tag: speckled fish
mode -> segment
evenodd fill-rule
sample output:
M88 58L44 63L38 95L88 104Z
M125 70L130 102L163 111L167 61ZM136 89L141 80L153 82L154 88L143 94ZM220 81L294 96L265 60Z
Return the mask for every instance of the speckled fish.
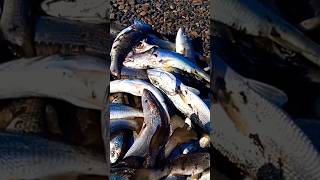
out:
M101 154L94 153L79 147L72 146L58 142L50 141L40 137L25 134L21 135L1 132L0 135L0 148L2 163L0 168L1 178L4 179L35 179L47 176L68 173L72 172L105 176L107 175L106 164L107 164L103 155Z
M49 15L61 18L66 18L66 19L82 21L93 23L107 23L107 16L106 18L107 13L108 1L106 0L72 0L74 1L66 0L46 0L41 3L41 7L44 12Z
M253 177L261 177L266 176L268 172L276 177L283 177L286 179L319 179L320 175L320 158L319 154L308 138L287 114L279 106L268 100L251 88L249 84L244 77L240 75L227 66L222 59L214 58L214 65L215 72L212 79L213 92L215 103L213 105L214 113L212 113L214 121L213 122L216 131L213 131L213 146L226 156L233 162Z
M176 36L176 52L177 52L183 55L193 62L195 62L195 58L196 58L194 50L192 44L191 40L186 33L184 29L185 28L179 28L179 29Z
M123 79L125 80L115 80L110 82L110 93L122 92L129 93L136 96L142 96L142 93L144 89L147 89L152 92L157 99L165 110L168 117L169 117L168 109L166 105L165 100L163 96L159 90L151 84L146 81L137 79L133 80Z
M187 87L178 79L170 73L159 69L151 69L147 71L149 79L150 79L151 83L163 91L173 103L177 109L178 109L184 114L191 119L202 128L205 132L210 133L211 129L210 120L210 111L207 105L195 94Z
M176 68L188 73L195 75L199 79L203 79L208 82L210 82L210 78L209 75L205 73L202 69L182 55L178 53L171 51L163 49L161 49L156 46L152 46L148 49L147 49L143 52L135 54L128 55L123 63L125 65L123 66L140 69L159 68L166 70L167 69Z
M194 153L186 155L181 155L170 161L168 163L164 169L163 170L159 169L160 170L146 169L139 169L136 171L135 178L138 179L142 179L151 180L155 178L153 177L161 178L170 174L177 175L184 175L193 176L201 173L208 169L210 166L210 154L208 153Z
M268 38L284 47L295 51L299 53L308 59L312 62L320 66L320 46L316 43L306 36L296 28L284 19L262 5L259 1L251 0L213 0L212 3L215 4L214 9L215 13L211 14L210 18L216 21L220 22L251 35L256 36L260 36Z
M126 139L125 136L125 132L120 132L113 135L112 136L110 142L110 163L115 163L123 154L124 156L124 148L126 141L125 143Z
M119 76L120 74L120 67L122 63L127 55L136 44L146 37L146 35L153 31L151 26L141 21L135 20L133 24L130 26L122 30L116 37L112 45L110 53L111 59L110 72L115 76Z
M124 158L125 159L128 157L141 157L145 158L143 165L144 167L149 168L153 167L155 165L155 161L158 154L159 153L164 150L165 143L167 142L169 135L170 128L169 125L169 120L166 115L164 110L157 99L152 93L151 91L144 89L141 100L142 102L144 117L144 123L142 129L139 134L137 139L135 140L133 144L127 152Z
M132 107L121 104L115 103L111 103L110 106L110 119L122 119L140 117L144 117L143 114L142 110L137 109Z
M82 55L72 56L52 55L54 56L43 57L23 58L5 63L0 65L0 99L10 98L35 97L47 97L61 99L69 102L75 105L86 108L101 110L103 106L102 100L103 100L108 74L106 70L107 66L106 62L102 59L94 57Z

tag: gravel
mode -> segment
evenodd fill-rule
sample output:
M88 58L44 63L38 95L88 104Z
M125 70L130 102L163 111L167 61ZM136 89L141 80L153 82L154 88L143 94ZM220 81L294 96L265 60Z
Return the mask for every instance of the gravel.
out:
M173 42L179 27L183 27L187 30L188 35L194 39L195 44L202 44L203 49L197 45L195 48L200 51L204 51L204 55L209 56L210 34L209 28L210 22L209 6L210 2L209 1L195 0L173 0L167 1L153 0L149 1L143 0L111 0L110 21L115 22L127 27L132 24L133 20L137 18L141 19L150 24L160 33L163 34L168 35Z

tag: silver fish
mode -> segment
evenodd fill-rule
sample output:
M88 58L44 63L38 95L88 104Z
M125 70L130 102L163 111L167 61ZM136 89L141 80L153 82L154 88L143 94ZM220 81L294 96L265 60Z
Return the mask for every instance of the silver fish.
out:
M107 65L103 59L83 55L71 56L66 56L54 55L46 57L23 58L5 63L0 65L0 99L8 98L35 97L47 97L61 99L81 107L101 110L103 106L104 91L106 90L106 83L108 78L108 74L106 70ZM6 78L10 76L10 80Z
M210 133L211 129L210 120L210 111L206 104L196 95L191 91L178 79L170 73L159 69L151 69L147 70L148 76L152 84L154 85L163 91L173 103L177 109L178 109L184 114L191 119L196 123L202 128L203 128L205 132Z
M138 137L130 148L127 152L124 158L132 156L140 157L144 157L146 158L143 165L147 168L155 166L155 158L157 157L158 153L164 150L164 146L169 136L170 127L169 129L169 120L164 111L164 110L155 96L150 91L145 89L142 95L142 102L144 117L144 123L141 131Z
M121 104L115 103L111 103L110 106L110 119L122 119L138 117L144 117L143 114L143 112L141 110L133 108L132 107Z
M134 69L132 68L122 67L121 70L121 79L140 79L144 80L148 79L147 74L145 70Z
M233 162L248 173L253 177L259 177L263 176L263 172L270 168L274 170L274 176L283 177L286 179L319 179L320 175L320 158L319 154L306 136L287 114L275 104L266 99L249 86L245 78L234 71L223 62L224 61L216 57L215 62L215 72L212 79L214 83L213 87L213 91L215 102L212 107L213 111L212 116L215 129L212 135L212 145Z
M268 38L286 48L291 49L299 53L320 67L320 46L314 42L306 36L296 28L284 19L280 17L262 5L259 1L251 0L213 0L212 3L215 4L214 9L215 13L211 14L210 18L216 21L223 23L236 29L243 31L248 34L255 36L260 36Z
M185 28L179 28L179 29L176 36L176 52L177 52L185 56L190 60L193 62L195 62L195 58L196 58L192 44L191 40L187 35L184 29Z
M2 163L0 168L1 178L4 179L34 179L52 175L74 172L87 174L107 176L107 172L106 168L107 164L103 155L91 152L79 147L72 146L58 142L50 141L40 137L25 134L21 135L1 132L0 135L0 151L2 155Z
M130 26L122 30L116 37L112 45L110 53L111 59L110 72L115 76L119 76L120 74L120 66L121 66L124 59L134 46L143 39L145 38L148 33L152 31L152 27L149 25L141 21L135 20L133 24L133 25Z
M125 141L125 134L124 132L120 132L120 133L113 135L113 137L111 137L110 144L110 161L111 163L115 163L119 158L123 152L122 152Z
M66 19L82 21L92 23L107 23L107 13L108 1L106 0L75 0L71 1L67 0L46 0L41 3L41 7L44 12L48 15Z
M210 154L208 153L194 153L186 155L181 155L170 161L168 163L163 169L137 169L135 175L135 179L141 179L152 180L156 177L160 179L163 177L170 175L185 175L190 176L197 175L203 172L206 172L207 170L210 166Z
M125 80L115 80L110 82L110 93L122 92L129 93L136 96L142 96L142 93L144 89L147 89L152 92L157 99L165 110L168 117L169 117L168 109L166 105L165 100L161 92L155 87L151 84L146 81L137 79L133 80L123 79Z
M143 52L136 54L132 54L127 56L124 62L123 61L124 66L139 69L143 69L156 68L167 69L176 68L186 72L192 74L201 79L203 79L208 82L210 82L210 78L208 74L207 74L199 67L195 64L189 61L187 58L180 54L175 52L163 49L161 49L155 46L152 46L148 49L147 49Z

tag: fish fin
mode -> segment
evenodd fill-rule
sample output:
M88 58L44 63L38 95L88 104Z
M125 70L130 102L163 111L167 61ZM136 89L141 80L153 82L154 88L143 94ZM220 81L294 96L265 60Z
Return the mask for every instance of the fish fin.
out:
M273 86L257 81L251 79L247 79L250 87L256 92L271 102L279 106L283 106L286 102L287 104L288 99L287 95L281 90Z

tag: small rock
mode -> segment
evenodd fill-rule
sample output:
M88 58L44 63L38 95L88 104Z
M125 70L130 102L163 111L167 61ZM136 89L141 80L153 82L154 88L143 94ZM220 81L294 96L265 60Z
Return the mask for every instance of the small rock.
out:
M144 11L140 12L141 17L142 16L144 16L148 13L145 11Z
M118 9L120 10L124 9L125 6L123 4L119 6Z
M110 19L115 19L115 14L114 13L110 13Z

